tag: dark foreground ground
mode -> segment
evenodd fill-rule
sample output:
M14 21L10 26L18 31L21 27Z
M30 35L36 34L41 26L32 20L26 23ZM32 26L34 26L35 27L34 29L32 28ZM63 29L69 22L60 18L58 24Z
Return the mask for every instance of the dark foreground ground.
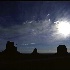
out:
M11 70L15 70L13 69L18 70L70 70L70 56L68 55L63 56L51 55L28 55L30 54L26 55L22 56L23 55L19 56L17 55L11 56L7 55L3 56L0 56L0 69L3 70L4 69L5 70L9 70L7 69Z

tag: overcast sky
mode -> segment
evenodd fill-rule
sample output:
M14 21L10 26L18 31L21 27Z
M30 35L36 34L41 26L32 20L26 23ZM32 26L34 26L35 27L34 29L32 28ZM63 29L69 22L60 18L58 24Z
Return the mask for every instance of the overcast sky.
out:
M65 38L66 37L62 37L64 36L57 33L57 29L55 23L53 22L55 22L62 19L64 21L69 21L70 19L70 2L60 2L56 1L58 2L50 1L52 2L48 1L35 1L31 2L25 1L27 2L21 1L15 1L17 2L13 1L11 2L5 1L7 2L3 1L5 2L0 2L0 51L3 51L4 50L6 46L6 43L9 39L9 41L13 41L13 42L18 45L14 45L17 47L18 51L22 52L23 53L31 53L35 47L36 48L37 48L39 53L55 52L58 50L56 50L58 46L58 45L62 44L66 45L66 48L67 46L69 53L70 47L70 38L69 36Z

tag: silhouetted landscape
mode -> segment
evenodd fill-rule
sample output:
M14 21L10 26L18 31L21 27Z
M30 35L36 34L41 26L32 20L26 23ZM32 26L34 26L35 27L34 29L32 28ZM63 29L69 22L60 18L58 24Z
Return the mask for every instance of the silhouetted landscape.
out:
M59 1L10 1L1 1L0 4L0 69L3 70L37 70L69 70L70 68L70 2L64 1L65 2Z
M17 47L14 46L14 42L7 41L6 48L4 51L0 52L0 69L10 69L8 68L12 69L16 69L21 70L19 69L28 70L38 70L39 69L44 70L48 70L52 69L56 70L61 69L65 69L69 68L70 64L70 53L67 52L67 49L65 45L59 45L57 48L57 53L48 53L44 54L42 53L38 53L36 47L31 54L27 54L21 53L17 51Z

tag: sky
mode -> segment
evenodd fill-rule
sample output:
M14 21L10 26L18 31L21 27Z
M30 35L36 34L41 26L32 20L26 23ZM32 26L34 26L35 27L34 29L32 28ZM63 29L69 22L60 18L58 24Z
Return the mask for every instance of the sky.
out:
M3 1L3 3L1 0L0 5L0 51L3 51L6 47L7 40L8 41L13 41L15 43L15 47L16 46L18 51L22 53L31 53L35 47L36 49L37 47L38 52L41 53L52 53L57 52L57 47L60 45L66 45L66 46L68 50L69 53L70 51L70 2L53 1L9 1L11 2L7 1Z

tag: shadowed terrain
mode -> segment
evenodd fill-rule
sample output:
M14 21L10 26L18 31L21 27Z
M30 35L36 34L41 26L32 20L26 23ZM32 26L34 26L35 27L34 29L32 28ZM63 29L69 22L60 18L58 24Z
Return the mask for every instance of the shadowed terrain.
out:
M70 55L67 51L67 49L65 45L59 45L57 48L57 53L49 53L41 54L43 53L38 53L36 47L31 54L24 54L23 52L23 54L17 51L17 49L14 45L14 42L7 41L6 48L5 50L0 53L0 69L10 69L10 70L14 69L18 70L22 69L23 70L40 70L38 69L43 70L53 70L51 69L58 70L67 69L68 70L70 67Z

